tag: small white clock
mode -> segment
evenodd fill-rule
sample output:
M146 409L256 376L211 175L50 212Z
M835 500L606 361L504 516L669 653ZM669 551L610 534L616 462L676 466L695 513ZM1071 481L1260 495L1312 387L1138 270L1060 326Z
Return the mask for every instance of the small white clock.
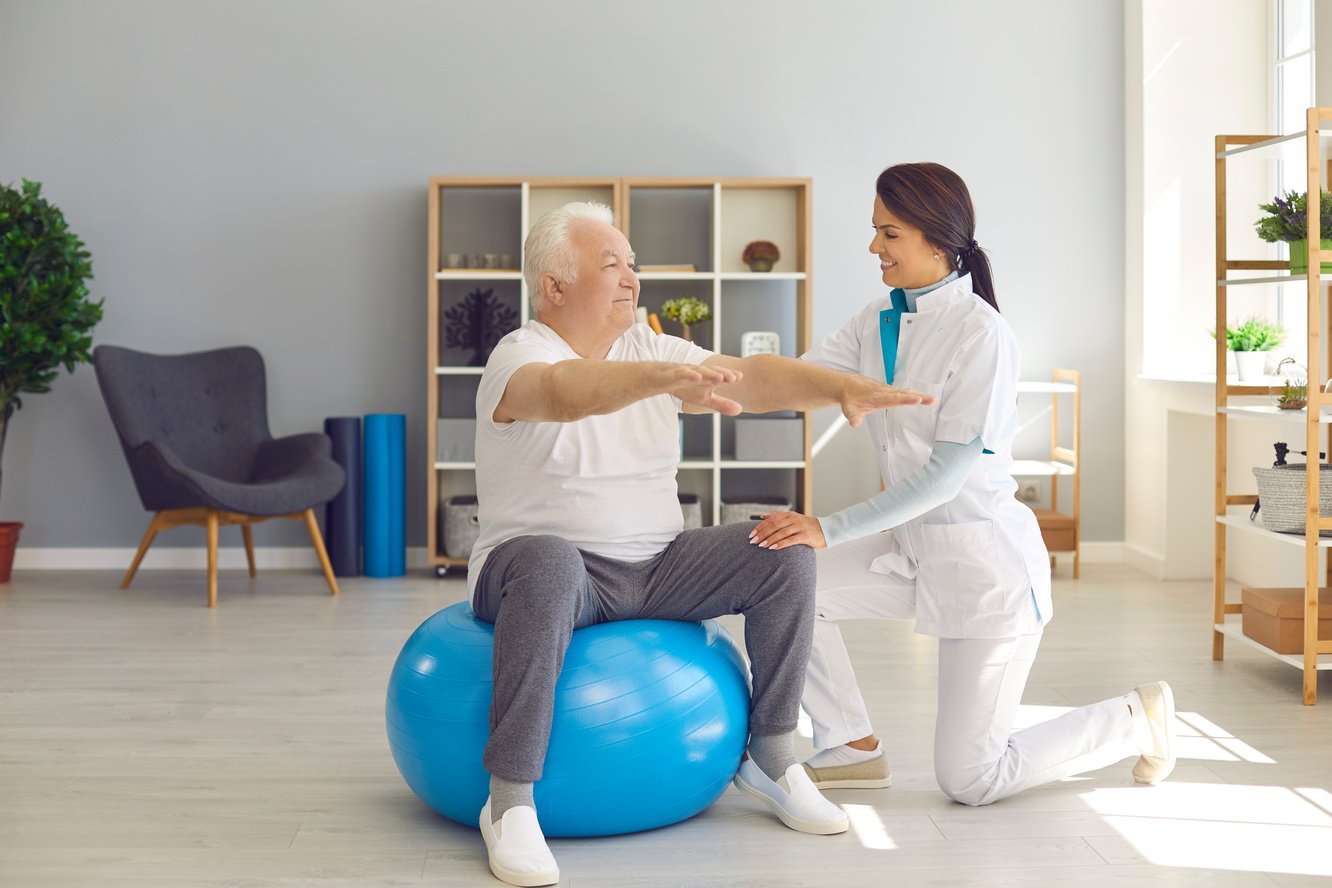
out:
M759 354L780 354L780 337L777 332L767 331L750 331L742 334L741 341L741 358Z

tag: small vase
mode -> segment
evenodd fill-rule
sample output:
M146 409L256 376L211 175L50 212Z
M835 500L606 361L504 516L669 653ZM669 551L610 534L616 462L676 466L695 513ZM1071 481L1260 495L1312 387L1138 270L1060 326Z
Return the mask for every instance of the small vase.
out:
M1264 351L1234 351L1238 377L1240 383L1259 380L1263 377L1268 353Z
M1292 274L1306 274L1308 270L1308 240L1289 242L1290 257L1289 261ZM1332 240L1324 239L1320 241L1320 249L1324 256L1332 256ZM1322 274L1332 274L1332 261L1320 261Z
M749 267L752 272L770 272L773 267L773 260L767 259L755 259L748 263Z
M24 524L15 522L0 522L0 584L8 583L10 579L15 552L21 530Z
M692 343L692 337L690 325L681 323L681 338Z

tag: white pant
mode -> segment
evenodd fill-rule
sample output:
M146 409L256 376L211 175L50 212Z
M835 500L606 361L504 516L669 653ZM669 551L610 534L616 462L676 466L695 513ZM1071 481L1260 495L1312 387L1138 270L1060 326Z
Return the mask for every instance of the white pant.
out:
M955 801L982 806L1039 784L1100 768L1137 753L1126 697L1118 697L1071 711L1059 717L1012 734L1012 726L1041 637L1039 633L1011 638L977 639L939 639L938 665L939 681L934 750L936 776L942 790ZM818 552L818 583L814 640L802 703L812 721L814 745L822 750L870 735L873 731L837 622L846 619L912 619L915 614L915 587L913 581L869 572L868 565L882 550L882 539L874 535Z

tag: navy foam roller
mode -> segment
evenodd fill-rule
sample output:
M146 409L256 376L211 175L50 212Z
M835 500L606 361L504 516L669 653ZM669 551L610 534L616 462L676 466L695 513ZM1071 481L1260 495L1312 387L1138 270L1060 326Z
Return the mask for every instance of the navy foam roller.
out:
M534 796L544 834L551 837L614 835L665 826L700 813L724 792L738 768L748 737L749 690L744 660L728 632L717 623L634 620L599 624L574 631L557 685L553 725L542 779L535 784ZM394 760L412 791L438 813L474 829L488 793L489 776L482 765L492 694L493 625L475 619L466 603L455 604L431 616L411 635L392 669L386 701L387 735Z
M372 414L365 417L363 454L364 476L364 509L363 554L365 575L371 577L392 577L405 575L405 414Z
M339 577L354 577L360 575L360 563L362 496L361 417L333 417L325 420L324 431L332 443L332 459L345 469L347 480L340 493L326 506L325 543L334 574Z

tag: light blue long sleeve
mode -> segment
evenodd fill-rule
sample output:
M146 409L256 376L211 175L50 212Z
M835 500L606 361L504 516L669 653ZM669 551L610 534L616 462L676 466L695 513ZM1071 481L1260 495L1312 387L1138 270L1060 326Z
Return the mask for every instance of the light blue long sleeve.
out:
M955 498L983 453L983 442L978 436L969 443L936 442L927 464L890 488L869 499L819 519L826 543L830 547L865 535L890 529L919 516Z

